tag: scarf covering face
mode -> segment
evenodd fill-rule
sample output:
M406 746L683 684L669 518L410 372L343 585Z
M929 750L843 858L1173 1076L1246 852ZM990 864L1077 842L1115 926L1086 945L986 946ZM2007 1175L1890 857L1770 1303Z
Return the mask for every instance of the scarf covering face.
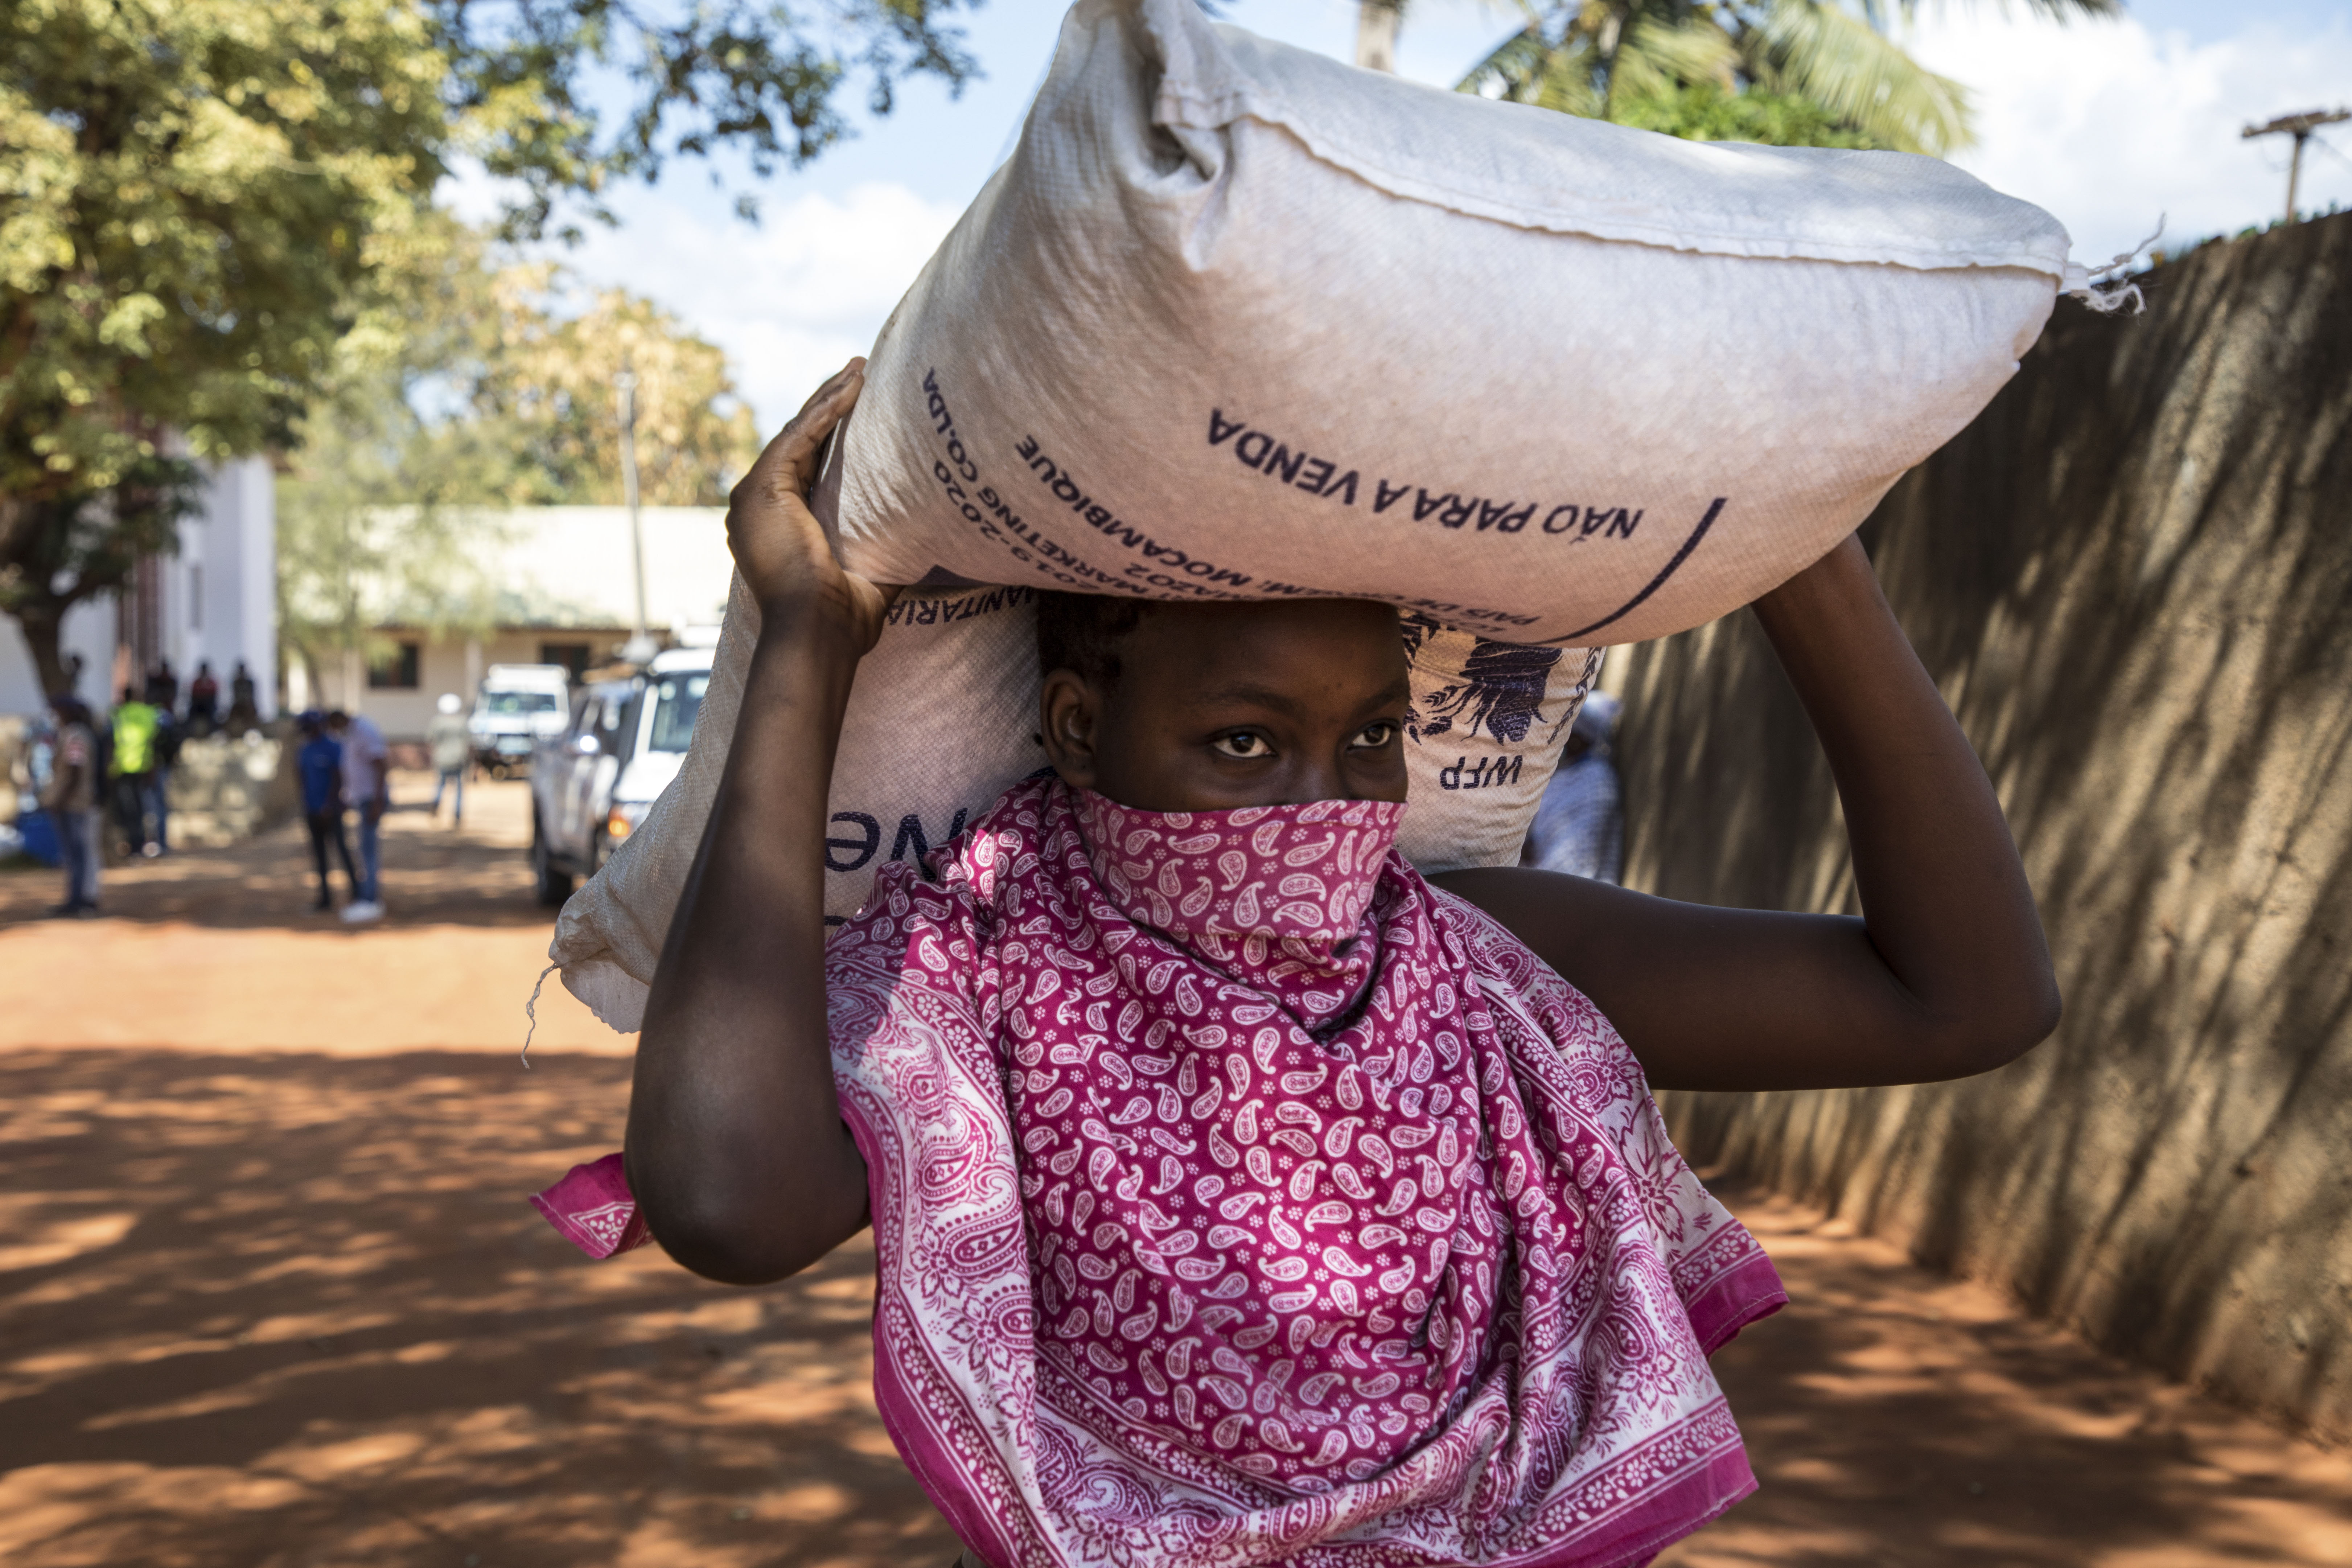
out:
M1188 815L1136 811L1042 778L1016 787L921 879L911 867L887 868L866 910L834 935L827 967L841 1103L868 1164L878 1259L877 1395L901 1454L969 1544L997 1568L1609 1564L1639 1561L1719 1513L1755 1485L1706 1354L1786 1299L1762 1250L1702 1188L1668 1141L1636 1061L1597 1010L1489 919L1428 885L1391 850L1402 805L1346 801Z
M1638 1563L1747 1495L1755 1482L1706 1355L1786 1300L1762 1250L1703 1189L1669 1142L1634 1058L1595 1008L1486 916L1430 886L1391 849L1403 805L1349 801L1179 815L1129 809L1042 778L1018 786L929 868L887 867L866 910L833 935L826 965L840 1103L868 1165L877 1251L876 1384L880 1410L905 1460L966 1542L995 1567L1434 1568L1438 1565Z

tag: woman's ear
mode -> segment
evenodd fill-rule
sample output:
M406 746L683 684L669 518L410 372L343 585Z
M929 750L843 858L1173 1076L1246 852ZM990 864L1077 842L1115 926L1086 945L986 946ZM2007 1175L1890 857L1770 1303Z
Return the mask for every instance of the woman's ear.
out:
M1097 747L1100 710L1099 698L1092 684L1074 671L1065 668L1049 672L1043 681L1040 701L1040 737L1049 763L1066 784L1074 789L1093 789L1097 776Z

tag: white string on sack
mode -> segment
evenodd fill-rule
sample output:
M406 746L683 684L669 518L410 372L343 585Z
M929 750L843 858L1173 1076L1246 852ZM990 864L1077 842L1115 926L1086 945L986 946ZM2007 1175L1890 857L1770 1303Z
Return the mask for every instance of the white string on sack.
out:
M531 1070L528 1054L536 1027L535 1007L548 974L554 973L561 965L551 963L541 971L526 1005L526 1015L530 1025L519 1057L525 1070Z
M2126 276L2128 268L2146 255L2164 233L2166 215L2161 215L2154 231L2137 245L2097 268L2086 268L2069 263L2063 291L2081 300L2087 308L2105 315L2130 304L2135 314L2145 312L2146 305L2141 288Z

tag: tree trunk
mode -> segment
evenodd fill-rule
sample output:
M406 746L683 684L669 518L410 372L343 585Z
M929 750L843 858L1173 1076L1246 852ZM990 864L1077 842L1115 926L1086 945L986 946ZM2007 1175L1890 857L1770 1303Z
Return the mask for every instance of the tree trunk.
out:
M32 657L43 696L51 697L70 692L72 684L64 667L60 641L61 622L68 604L45 599L23 605L12 612Z
M1600 118L1604 121L1613 120L1613 103L1616 82L1615 68L1625 21L1625 12L1621 9L1613 9L1606 19L1599 42L1599 51L1603 77L1603 94Z
M1402 7L1401 0L1360 0L1359 26L1355 61L1361 68L1395 73L1396 46Z

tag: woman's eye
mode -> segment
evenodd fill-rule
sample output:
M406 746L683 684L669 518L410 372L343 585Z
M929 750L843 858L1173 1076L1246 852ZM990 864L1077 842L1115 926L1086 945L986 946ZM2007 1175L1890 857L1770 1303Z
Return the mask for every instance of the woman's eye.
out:
M1239 760L1258 760L1271 755L1271 748L1263 736L1248 731L1240 731L1218 737L1212 744L1220 753Z
M1388 746L1398 735L1398 727L1393 721L1381 721L1366 726L1355 737L1350 745L1358 749L1377 750Z

